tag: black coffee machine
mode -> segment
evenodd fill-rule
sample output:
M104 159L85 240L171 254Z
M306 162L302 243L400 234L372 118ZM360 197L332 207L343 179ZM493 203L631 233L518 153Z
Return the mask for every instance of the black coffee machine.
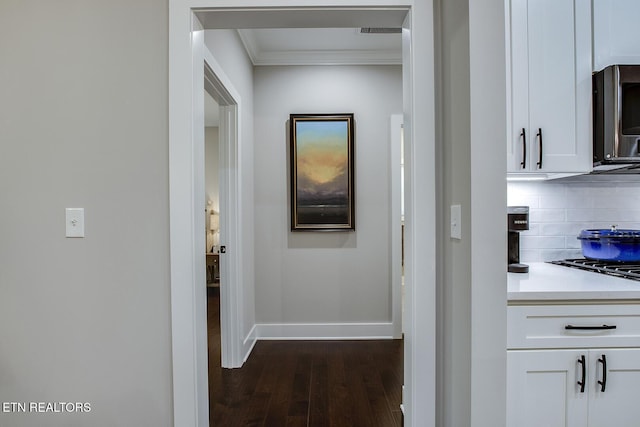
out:
M520 244L519 239L521 231L529 230L529 206L508 206L508 213L508 272L521 273L528 273L529 269L528 265L520 263Z

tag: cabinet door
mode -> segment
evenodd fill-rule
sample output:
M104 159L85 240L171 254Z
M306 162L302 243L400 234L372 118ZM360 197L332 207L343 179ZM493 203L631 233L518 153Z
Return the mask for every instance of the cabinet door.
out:
M589 365L590 374L589 395L589 427L637 427L640 423L640 349L604 349L602 350L590 350ZM604 392L598 381L602 382L604 364L601 360L604 353L606 360L606 384Z
M587 427L588 399L587 388L583 393L577 382L582 380L582 366L578 361L583 355L588 362L588 351L572 350L533 350L529 351L507 351L507 427Z
M511 81L511 135L508 171L556 173L585 172L591 170L591 9L589 0L511 0L510 17L510 51ZM526 158L524 169L520 163ZM525 153L523 140L527 141Z
M531 168L531 157L529 153L531 145L531 136L529 132L529 100L528 35L527 0L512 0L507 2L510 7L506 24L507 30L506 42L507 48L507 79L510 83L507 91L510 95L507 103L508 115L507 172L529 172Z

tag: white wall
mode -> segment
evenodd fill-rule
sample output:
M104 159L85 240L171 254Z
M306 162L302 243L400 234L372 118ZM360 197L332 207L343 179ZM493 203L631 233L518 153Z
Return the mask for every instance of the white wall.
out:
M142 0L63 2L12 0L0 2L0 49L2 53L0 96L0 334L0 402L91 402L90 414L0 414L0 424L9 426L90 426L139 425L168 426L172 425L168 188L168 69L168 1ZM86 233L85 239L65 239L65 207L85 207Z
M259 136L255 145L256 239L256 323L315 323L390 322L391 316L389 253L390 240L389 183L389 116L402 110L402 79L400 66L339 66L293 67L257 67L255 71L255 133ZM355 178L356 232L290 232L288 176L288 122L290 113L351 113L355 114Z
M440 7L440 45L438 97L440 104L438 111L441 138L443 142L441 149L441 159L438 163L443 184L440 216L445 225L448 220L451 205L461 205L463 215L461 227L463 240L450 239L449 227L441 227L439 236L443 257L440 271L439 306L444 308L441 313L439 353L441 366L438 382L442 395L442 402L438 406L438 425L449 427L470 426L471 372L471 257L470 221L471 207L470 199L471 185L470 153L469 70L469 13L467 1L442 1Z
M243 324L240 325L242 336L248 336L255 323L254 286L254 211L253 143L254 127L253 114L254 106L253 67L235 30L205 30L205 44L230 80L241 99L239 114L240 137L237 150L238 162L242 171L242 175L238 184L241 209L240 227L242 231L241 237L242 253L240 257L243 271L241 295L244 304L243 311L244 315Z
M471 2L464 0L439 1L437 12L439 18L437 30L438 52L436 59L438 106L437 120L440 143L438 154L439 199L438 238L439 256L438 282L439 332L438 351L438 388L440 399L437 405L437 425L454 427L473 426L504 426L506 395L506 275L504 271L506 232L504 224L506 156L504 141L495 130L506 128L506 93L504 47L504 2L499 0ZM461 240L450 238L450 205L461 205Z
M530 230L521 232L521 262L537 262L582 257L578 236L581 230L592 228L609 228L615 224L619 228L636 229L640 228L640 176L621 177L614 175L592 176L543 182L509 182L508 187L508 204L530 206Z
M506 203L506 158L504 132L507 126L505 47L505 2L501 0L475 0L469 2L470 78L470 155L471 257L471 381L471 427L503 427L506 423L506 278L504 266L506 255L506 231L504 214Z
M640 64L640 52L637 41L640 36L640 30L636 24L636 18L640 12L640 4L635 0L592 0L593 14L593 70L598 72L609 65L618 64Z

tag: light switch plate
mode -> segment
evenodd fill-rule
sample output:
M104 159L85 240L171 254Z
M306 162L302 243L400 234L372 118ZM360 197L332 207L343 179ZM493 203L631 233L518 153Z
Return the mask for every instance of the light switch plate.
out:
M77 238L81 238L85 237L84 224L84 208L66 208L65 212L66 214L66 237Z
M461 205L450 205L450 234L451 238L461 240Z

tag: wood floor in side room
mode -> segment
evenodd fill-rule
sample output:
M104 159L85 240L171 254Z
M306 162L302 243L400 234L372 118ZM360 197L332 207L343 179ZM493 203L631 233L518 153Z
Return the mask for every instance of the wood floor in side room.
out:
M208 288L210 425L215 427L256 426L279 427L293 426L334 427L402 427L402 415L400 408L403 377L403 340L339 341L258 341L247 361L241 369L220 369L219 288Z

